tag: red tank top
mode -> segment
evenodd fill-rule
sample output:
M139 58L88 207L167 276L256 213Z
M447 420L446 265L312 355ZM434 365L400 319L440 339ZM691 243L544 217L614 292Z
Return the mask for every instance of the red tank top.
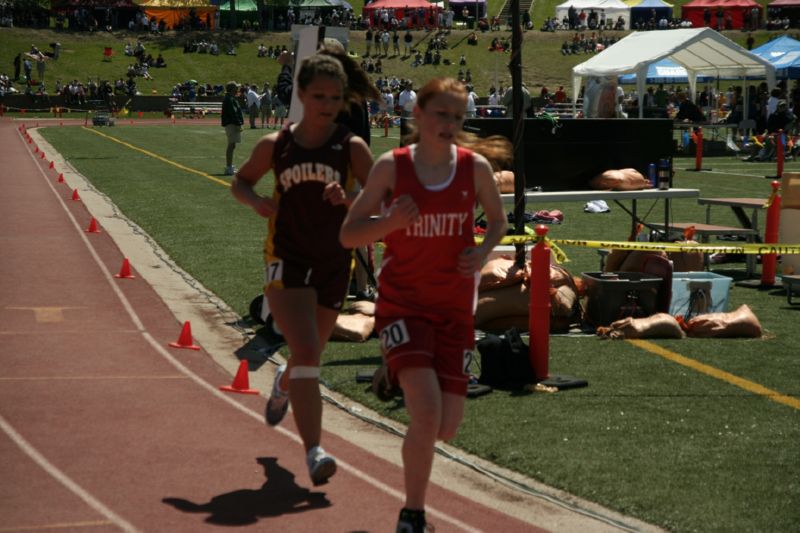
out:
M474 313L475 291L475 277L465 278L457 272L458 255L466 248L475 245L473 236L475 196L473 153L469 150L457 147L455 172L450 182L440 189L430 190L421 184L416 174L409 146L393 150L396 169L395 186L391 197L384 203L387 207L394 198L408 193L419 207L420 221L404 229L391 232L384 239L386 246L381 267L376 313L380 316L429 316L434 319L440 319L444 316L468 320Z

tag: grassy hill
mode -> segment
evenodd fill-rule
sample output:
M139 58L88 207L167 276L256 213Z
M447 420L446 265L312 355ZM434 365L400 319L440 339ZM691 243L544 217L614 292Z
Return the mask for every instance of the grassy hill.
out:
M275 46L291 46L291 35L285 32L260 33L237 31L197 32L171 32L161 35L120 31L91 34L22 28L0 28L0 72L13 73L13 59L16 54L30 49L31 44L35 44L42 50L48 50L49 43L56 41L62 44L60 60L48 62L45 77L46 86L51 92L57 78L65 82L76 78L85 82L90 78L112 80L125 76L132 59L123 55L124 44L141 39L149 52L155 55L162 53L167 63L167 69L151 69L154 80L149 82L139 77L137 84L142 94L168 94L175 84L191 79L204 83L222 84L229 80L261 84L265 81L274 82L279 69L276 61L255 56L258 45ZM456 30L446 37L450 49L443 52L443 58L451 61L450 65L412 67L410 58L392 57L382 58L384 75L412 79L418 86L434 75L456 76L460 68L459 59L462 54L466 57L466 68L471 71L477 92L485 96L490 85L510 85L510 75L507 67L510 55L486 50L492 38L510 39L511 31L480 33L478 46L466 45L467 30ZM558 85L570 87L571 71L574 66L588 59L589 55L563 56L560 52L561 43L572 36L571 32L546 33L534 30L524 33L523 56L523 80L534 93L543 85L551 89ZM236 56L183 53L184 42L193 40L212 40L218 42L222 50L233 45L237 52ZM533 12L537 27L545 17L553 13L558 0L545 0L534 3ZM356 54L364 54L364 31L350 32L350 51ZM432 34L420 31L414 32L415 46L425 47ZM724 34L739 44L744 44L745 33L733 31ZM766 41L774 32L760 31L755 34L757 45ZM503 4L501 0L490 0L490 13L499 11ZM111 47L115 53L111 61L103 61L104 47ZM606 32L618 38L623 37L627 32Z

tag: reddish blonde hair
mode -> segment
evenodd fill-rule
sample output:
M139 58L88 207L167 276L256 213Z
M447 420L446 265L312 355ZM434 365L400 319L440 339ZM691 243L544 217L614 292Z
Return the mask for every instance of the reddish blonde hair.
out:
M505 136L495 135L483 138L460 129L456 136L456 144L469 149L486 157L495 170L510 167L513 160L513 146ZM463 101L464 110L466 113L467 91L465 86L461 81L447 77L438 77L430 80L417 92L416 105L423 109L434 96L444 93L450 93ZM404 144L411 144L419 141L419 131L414 125L409 124L410 133L404 139Z

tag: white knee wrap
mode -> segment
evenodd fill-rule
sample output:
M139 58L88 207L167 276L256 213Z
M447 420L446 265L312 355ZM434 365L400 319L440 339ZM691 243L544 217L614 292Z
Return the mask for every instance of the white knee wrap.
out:
M319 379L320 375L320 368L315 366L295 366L291 368L289 376L290 379Z

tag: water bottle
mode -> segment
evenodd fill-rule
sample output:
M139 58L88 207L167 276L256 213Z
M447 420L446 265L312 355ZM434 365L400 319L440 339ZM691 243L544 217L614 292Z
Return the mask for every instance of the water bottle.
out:
M659 161L658 174L658 188L661 190L668 190L670 186L670 168L668 159L662 159Z
M653 188L656 188L658 185L656 165L655 163L650 163L648 166L648 178Z

